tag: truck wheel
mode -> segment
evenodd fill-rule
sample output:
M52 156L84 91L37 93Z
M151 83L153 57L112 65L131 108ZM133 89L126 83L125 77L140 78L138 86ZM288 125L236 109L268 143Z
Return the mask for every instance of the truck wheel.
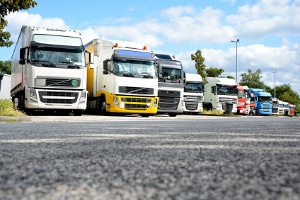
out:
M250 116L254 116L255 115L255 111L250 111L249 114Z
M75 117L76 116L80 116L84 113L83 112L82 110L75 110L73 112Z
M177 113L169 113L167 114L171 117L176 117Z
M19 109L18 100L19 99L14 97L12 100L13 101L14 109L17 109L15 110Z
M151 114L139 114L143 117L147 117L152 116Z
M25 111L25 95L24 94L20 94L19 97L19 103L18 101L19 105L19 109L23 111Z
M100 101L100 114L105 115L107 115L106 106L106 102L105 98L102 98Z

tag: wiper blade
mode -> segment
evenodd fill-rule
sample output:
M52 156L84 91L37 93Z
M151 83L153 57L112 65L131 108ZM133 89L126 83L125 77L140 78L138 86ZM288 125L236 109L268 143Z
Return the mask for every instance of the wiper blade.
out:
M128 77L134 77L134 75L130 73L123 73L123 76Z
M80 67L80 65L72 63L73 64L68 65L68 68L75 68L79 69Z
M56 67L57 66L53 63L49 61L42 61L47 63L43 63L42 66L52 67Z
M149 75L144 75L143 78L153 78L153 76Z

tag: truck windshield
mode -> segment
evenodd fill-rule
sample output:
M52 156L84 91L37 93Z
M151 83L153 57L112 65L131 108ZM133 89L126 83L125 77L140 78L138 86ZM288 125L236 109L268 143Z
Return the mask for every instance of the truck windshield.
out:
M238 98L245 98L245 94L244 91L238 91Z
M236 85L218 85L217 83L217 94L220 95L229 95L236 96L237 94L237 89Z
M272 101L271 97L261 96L258 97L258 102L266 103L267 102L271 102Z
M113 66L113 73L119 76L123 76L141 78L155 78L157 77L155 69L154 61L146 61L128 60L124 60L114 59Z
M182 72L182 70L181 69L167 68L163 67L162 70L162 78L158 81L163 82L180 83L182 78L181 76Z
M184 92L195 93L199 93L203 92L203 84L201 83L186 83L184 87Z
M49 67L68 68L82 68L85 66L84 63L84 54L82 49L64 49L60 48L44 47L32 47L31 50L31 62L37 66Z

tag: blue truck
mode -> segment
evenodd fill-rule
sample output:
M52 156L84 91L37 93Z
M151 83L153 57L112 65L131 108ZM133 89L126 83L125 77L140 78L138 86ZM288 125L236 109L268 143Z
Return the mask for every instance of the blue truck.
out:
M264 89L251 88L249 89L250 105L254 105L252 106L251 106L249 115L272 115L272 97L270 93L265 91Z

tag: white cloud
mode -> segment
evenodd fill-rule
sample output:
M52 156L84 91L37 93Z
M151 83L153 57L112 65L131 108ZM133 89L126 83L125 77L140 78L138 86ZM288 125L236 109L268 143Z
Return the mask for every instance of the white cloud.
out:
M162 12L162 16L167 17L167 22L164 23L162 28L161 34L166 37L168 41L170 41L181 44L185 43L206 42L214 42L221 43L228 42L228 38L232 38L235 33L234 28L221 24L222 12L219 10L217 10L210 7L204 9L197 12L191 7L175 7Z
M290 4L290 0L273 1L275 0L260 0L257 4L251 5L247 5L243 6L238 9L238 14L230 15L226 17L226 21L236 27L236 31L242 36L246 38L261 38L266 37L270 34L279 36L283 36L286 34L299 35L300 31L299 20L300 22L300 9L299 4L297 7L297 3Z
M58 18L45 18L43 19L40 15L36 14L28 14L28 12L17 12L7 15L6 20L8 21L8 25L5 29L10 32L12 35L11 39L13 40L17 40L22 25L26 25L44 27L48 28L65 29L69 29L68 27L62 19Z

